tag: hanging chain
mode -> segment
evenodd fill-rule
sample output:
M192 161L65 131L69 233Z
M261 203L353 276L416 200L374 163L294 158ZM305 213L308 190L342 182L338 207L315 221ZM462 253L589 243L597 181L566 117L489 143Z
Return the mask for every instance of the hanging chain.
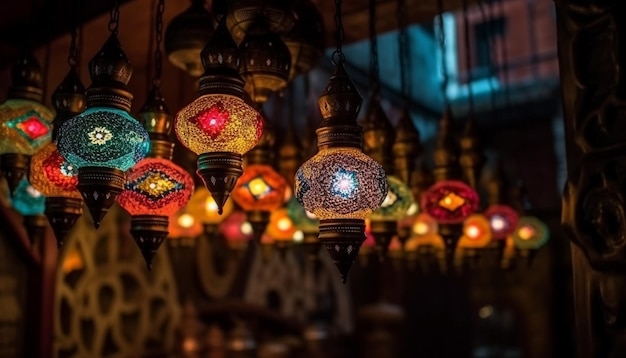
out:
M474 96L472 87L473 81L473 77L472 73L473 69L471 51L470 35L470 31L468 11L468 0L463 0L462 4L463 10L464 34L465 49L466 73L466 81L468 89L468 94L469 114L473 116L475 107L474 104Z
M110 20L108 26L108 28L110 32L115 34L116 35L118 34L119 22L120 11L119 10L119 0L116 0L110 12Z
M335 0L335 11L334 18L336 29L335 31L336 49L331 56L331 61L336 64L338 62L345 62L345 56L342 51L342 44L345 39L345 34L342 21L342 0ZM337 55L338 59L334 60Z
M78 22L78 14L79 0L73 0L70 5L71 6L70 13L70 27L71 25L70 34L71 38L70 45L67 61L71 68L76 68L78 61L79 54L78 53L78 33L79 29Z
M441 48L441 54L442 76L442 83L441 85L443 96L444 105L447 107L449 105L447 97L448 75L446 65L446 45L443 15L444 11L443 2L442 0L437 0L437 4L439 16L438 20L439 30L439 40Z
M406 14L407 12L405 0L397 0L397 15L399 31L398 34L398 54L400 65L400 71L401 93L405 101L408 101L411 96L409 84L409 79L411 74L410 67L410 44L408 40L408 34Z
M162 53L161 48L163 33L163 15L165 7L164 6L164 0L158 0L156 15L155 30L155 37L156 39L154 56L155 70L153 81L153 85L156 87L160 87L160 82L162 74Z
M378 90L379 84L379 66L378 51L376 31L376 0L369 0L369 25L370 47L370 75L373 86L376 92Z

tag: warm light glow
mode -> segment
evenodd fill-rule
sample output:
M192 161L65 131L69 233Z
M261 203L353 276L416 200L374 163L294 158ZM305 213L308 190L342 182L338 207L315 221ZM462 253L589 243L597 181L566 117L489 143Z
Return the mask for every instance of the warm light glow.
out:
M423 236L432 234L436 234L438 230L438 225L436 221L430 216L424 213L423 213L416 216L413 223L411 231L411 236Z
M518 224L519 217L516 211L508 205L492 205L487 208L484 214L489 219L494 239L503 239L514 232Z
M498 215L493 215L490 220L491 226L495 231L500 231L506 228L507 224L505 220L505 219Z
M217 204L212 196L210 196L206 199L205 204L205 210L209 213L217 213L219 208Z
M454 193L449 193L449 194L444 197L444 198L440 200L439 205L442 207L451 211L454 211L465 203L465 200L461 197L457 195Z
M412 203L407 211L407 216L412 216L416 214L418 213L419 207L416 202Z
M437 182L422 194L421 203L421 209L441 223L446 224L462 223L465 219L477 210L479 203L478 193L464 182L451 180Z
M534 228L528 225L524 225L526 226L519 227L517 231L518 236L523 240L528 240L532 239L536 232Z
M195 220L192 215L185 213L179 217L177 221L179 225L183 228L188 229L192 227L195 223Z
M493 308L491 305L488 305L481 307L479 311L479 317L483 319L486 319L490 317L493 313Z
M386 197L380 208L376 209L369 217L370 220L377 221L398 221L406 217L411 209L415 212L417 211L417 207L414 202L413 195L410 188L398 178L394 176L387 176L388 189Z
M417 235L424 235L428 233L429 231L429 227L426 223L422 222L417 222L413 227L413 232Z
M304 239L304 235L302 231L301 230L297 230L294 234L293 237L293 241L296 242L302 242Z
M281 218L277 223L278 230L279 229L284 231L289 229L293 226L291 222L292 221L287 218Z
M84 261L80 253L76 248L72 248L66 255L62 263L62 271L66 274L70 273L74 271L80 270L84 268Z
M486 246L492 241L492 235L489 221L483 214L473 214L464 221L463 226L463 234L458 243L458 247L463 248L481 248Z
M242 223L240 227L241 232L246 235L252 235L253 233L253 229L252 225L248 222L247 221L243 223Z
M224 206L222 216L218 212L218 208L217 204L206 187L203 186L196 188L187 206L187 211L203 224L209 224L214 225L222 223L232 213L234 206L231 200L227 200Z
M272 190L272 188L260 177L258 177L253 179L248 183L247 187L250 192L257 200L263 198L268 192Z
M478 227L474 226L471 226L465 229L465 234L471 239L476 239L478 238L480 234L480 230Z
M548 226L536 217L528 216L523 216L519 218L518 225L512 236L513 241L516 248L522 250L535 250L540 248L548 242L550 233Z
M266 234L272 237L273 239L283 241L291 241L294 235L297 230L290 218L287 209L283 208L282 209L276 210L271 213L270 220L266 230Z

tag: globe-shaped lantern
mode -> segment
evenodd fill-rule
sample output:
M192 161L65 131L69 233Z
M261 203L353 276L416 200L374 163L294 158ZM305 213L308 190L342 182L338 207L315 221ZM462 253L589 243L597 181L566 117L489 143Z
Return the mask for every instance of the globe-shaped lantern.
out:
M29 238L33 244L44 238L47 225L47 220L44 214L45 208L45 197L39 191L32 187L27 179L23 177L18 184L11 199L11 204L14 209L24 217L24 224Z
M262 119L259 113L243 100L243 87L244 83L239 74L239 55L237 47L222 22L203 50L202 57L205 72L200 81L199 97L179 112L175 117L174 126L177 137L184 146L199 155L197 172L202 178L207 188L217 203L220 214L237 180L242 173L243 154L252 149L260 138L263 132Z
M169 160L158 158L146 158L128 171L124 190L117 199L118 204L131 215L131 234L140 248L148 268L151 268L153 257L168 233L167 229L169 217L186 205L193 191L193 181L189 173Z
M283 205L287 184L286 180L269 165L265 164L253 164L247 166L244 173L239 179L232 193L233 199L246 213L248 220L253 227L256 240L260 239L269 222L271 212L278 209Z
M297 232L297 228L289 216L286 207L281 209L275 210L271 213L270 220L265 233L273 238L274 244L279 250L283 250L289 247L294 241L294 236Z
M517 227L519 219L519 214L511 207L507 205L495 204L488 207L484 214L487 218L489 220L494 239L501 240L514 233Z
M293 10L296 20L293 28L282 36L283 41L290 51L291 57L291 69L289 75L289 80L291 80L300 74L306 73L318 64L323 54L325 46L325 33L322 15L317 7L309 0L301 0L293 2Z
M521 216L519 220L516 228L512 235L514 240L515 246L517 249L523 252L530 250L537 250L546 244L549 238L549 229L546 224L536 217L530 216Z
M89 63L92 85L87 91L87 109L79 115L65 122L59 130L57 141L58 150L64 158L78 170L78 183L77 187L88 207L96 229L124 187L125 172L139 162L149 151L149 135L142 125L129 114L132 98L126 86L132 74L132 68L123 51L116 35L112 33L102 48Z
M151 146L149 157L141 161L128 172L124 190L118 198L118 204L131 214L131 226L130 231L144 258L149 268L156 252L168 234L168 221L171 216L187 204L193 191L193 180L189 173L171 161L173 154L173 144L170 139L172 119L157 84L150 91L147 100L140 112L139 116L149 134Z
M60 155L54 142L49 144L33 155L31 161L29 178L32 186L46 197L45 202L45 214L54 232L57 242L59 248L61 248L68 233L82 213L83 200L76 188L78 181L77 174L77 170Z
M218 211L218 206L216 202L209 192L205 187L198 187L192 196L187 206L188 208L188 213L194 216L202 225L204 229L204 233L211 237L218 233L220 224L233 212L234 208L232 201L227 201L224 206L221 215Z
M7 180L11 193L15 190L23 177L28 174L30 156L50 142L52 129L51 123L55 115L41 103L43 94L41 82L41 70L37 61L33 56L29 54L20 58L11 71L12 82L6 101L0 105L0 169Z
M192 0L190 6L183 12L174 17L170 22L165 30L164 47L170 63L195 77L201 76L204 70L202 64L200 55L202 50L211 37L214 32L214 20L212 14L206 9L204 0Z
M436 183L423 193L421 205L422 210L434 218L440 223L447 224L456 224L461 223L468 217L477 210L479 202L479 197L475 190L470 187L462 181L449 180Z
M345 71L343 61L340 60L319 102L321 112L324 119L317 131L319 152L302 165L296 174L295 195L306 210L316 215L320 220L319 238L333 259L345 283L351 265L358 254L360 245L365 239L365 218L381 205L388 191L386 176L383 167L361 151L362 131L356 120L362 100Z
M269 26L263 18L259 18L253 22L240 46L242 57L241 75L246 82L245 90L252 100L259 105L265 103L271 94L282 89L287 85L291 64L291 56L289 50L278 34L274 33L270 30Z
M471 249L484 248L491 242L492 234L489 220L483 214L473 214L466 219L463 224L463 235L459 241L458 246L464 249Z
M271 31L278 34L285 34L289 32L294 25L295 18L291 5L292 1L288 0L265 0L261 3L255 0L230 0L228 4L228 13L226 19L226 24L233 38L238 44L242 42L248 31L256 20L261 19L267 23Z
M168 230L169 234L168 238L174 239L189 239L194 238L202 234L202 226L199 220L185 209L181 209L169 218Z

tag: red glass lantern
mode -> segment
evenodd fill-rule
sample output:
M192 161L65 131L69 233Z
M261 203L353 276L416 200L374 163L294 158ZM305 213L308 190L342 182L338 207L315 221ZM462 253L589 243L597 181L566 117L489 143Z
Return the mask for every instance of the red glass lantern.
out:
M450 180L437 182L422 194L421 204L422 210L434 218L441 224L459 224L476 211L479 204L479 197L476 191L466 184L460 181Z
M500 240L505 238L513 233L518 225L519 217L518 213L514 209L507 205L492 205L487 208L484 214L487 218L489 220L494 239Z
M118 204L131 215L131 234L140 248L149 269L153 258L162 242L168 234L167 230L169 217L186 205L193 191L193 181L188 172L166 159L154 158L146 158L139 163L128 172L124 190L117 199Z

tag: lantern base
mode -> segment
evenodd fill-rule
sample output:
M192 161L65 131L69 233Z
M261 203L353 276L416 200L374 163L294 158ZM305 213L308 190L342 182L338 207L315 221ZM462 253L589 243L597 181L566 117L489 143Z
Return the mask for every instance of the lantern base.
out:
M226 202L238 179L243 173L242 165L243 160L242 156L236 153L226 152L212 152L200 154L197 164L197 173L202 179L206 187L211 194L218 207L218 213L221 215L223 211L223 207Z
M14 192L22 178L26 177L28 173L30 161L30 156L24 154L10 153L7 153L0 155L0 169L4 177L6 178L11 194Z
M387 254L389 245L392 239L397 233L397 221L370 221L370 229L376 243L376 250L378 254L381 261L383 261Z
M248 211L246 213L247 220L251 225L253 229L253 236L257 243L261 243L261 239L269 223L270 219L270 212L266 211L256 210Z
M310 233L312 232L303 232L303 239L302 244L306 255L309 261L313 262L317 262L319 259L319 254L321 243L318 238L318 233L316 232Z
M147 266L148 270L152 270L152 261L158 249L168 234L168 217L164 216L142 215L138 215L131 218L131 225L130 232L139 248Z
M358 255L361 244L365 241L366 237L365 232L365 224L364 220L356 219L329 219L325 220L320 220L319 229L319 240L326 248L337 268L340 274L343 283L347 283L347 276L351 268L353 263Z
M42 215L33 215L31 216L24 216L24 225L30 241L32 245L39 243L45 238L46 229L48 225L46 216Z
M123 189L125 181L125 173L120 170L112 168L96 167L84 167L79 169L77 189L81 194L89 210L95 229L99 227L101 222Z
M57 243L57 247L61 249L68 234L78 219L82 215L83 209L82 207L83 203L82 199L63 197L47 197L45 204L45 214L54 233Z

